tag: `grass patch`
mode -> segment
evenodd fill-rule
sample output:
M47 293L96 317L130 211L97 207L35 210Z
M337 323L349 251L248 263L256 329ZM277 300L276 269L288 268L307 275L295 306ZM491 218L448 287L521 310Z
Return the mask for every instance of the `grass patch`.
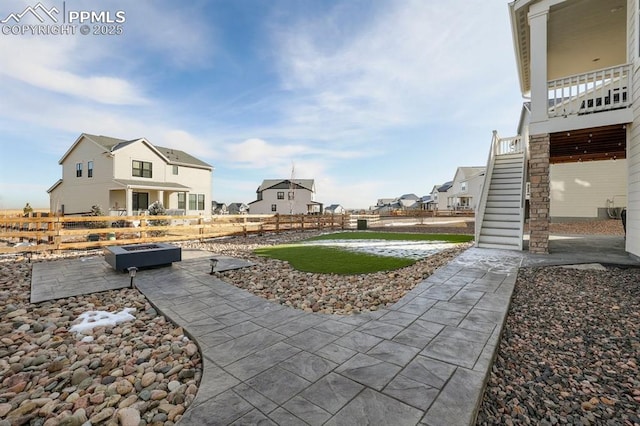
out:
M256 249L255 254L286 261L297 270L314 273L333 273L343 275L371 273L402 268L414 264L414 260L408 259L373 255L348 251L333 247L298 245L281 245Z
M352 239L365 240L369 239L384 240L427 241L441 241L453 243L463 243L471 241L475 238L471 235L447 234L429 234L407 233L373 232L341 232L339 233L332 233L310 238L306 241L322 240L345 239Z

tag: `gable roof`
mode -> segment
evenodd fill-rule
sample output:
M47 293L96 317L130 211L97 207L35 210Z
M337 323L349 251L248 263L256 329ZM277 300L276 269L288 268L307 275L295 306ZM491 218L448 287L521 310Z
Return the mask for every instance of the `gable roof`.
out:
M314 180L312 179L265 179L259 187L258 186L257 193L274 187L280 184L290 185L292 183L297 187L308 190L312 192L316 191L315 190L314 185Z
M128 140L121 139L100 135L95 135L82 133L62 157L59 161L61 165L65 159L81 141L82 139L86 139L103 148L107 152L112 153L124 147L136 142L141 141L154 151L169 164L176 165L184 165L212 169L212 166L202 161L183 151L175 149L156 146L144 138Z
M410 194L404 194L399 197L400 200L418 200L419 198L416 194L412 193L408 193Z

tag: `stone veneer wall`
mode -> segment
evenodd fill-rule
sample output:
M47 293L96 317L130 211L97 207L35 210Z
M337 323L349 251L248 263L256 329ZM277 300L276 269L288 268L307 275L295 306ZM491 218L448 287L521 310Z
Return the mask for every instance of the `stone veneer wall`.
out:
M530 204L529 227L530 231L529 250L532 253L549 253L549 233L550 211L550 186L549 169L550 139L549 134L539 134L530 136L529 178L530 180Z

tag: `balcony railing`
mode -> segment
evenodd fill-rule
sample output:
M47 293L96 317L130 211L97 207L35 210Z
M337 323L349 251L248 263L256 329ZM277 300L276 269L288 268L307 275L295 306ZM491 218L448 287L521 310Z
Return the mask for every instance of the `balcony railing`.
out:
M566 77L548 82L549 110L548 117L566 117L570 115L580 115L626 108L631 105L631 64L626 64L582 74Z

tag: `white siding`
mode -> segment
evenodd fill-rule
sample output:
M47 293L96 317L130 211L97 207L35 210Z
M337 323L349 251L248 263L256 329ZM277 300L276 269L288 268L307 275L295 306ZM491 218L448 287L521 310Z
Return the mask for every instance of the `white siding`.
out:
M477 175L471 178L468 182L468 194L472 197L470 203L471 201L471 208L476 211L481 194L484 181L484 174L480 175Z
M189 195L186 196L186 204L187 214L210 214L211 196L211 184L212 174L210 170L178 165L178 175L173 175L172 165L166 163L166 161L143 142L138 141L115 151L116 157L114 170L116 179L137 180L141 181L175 183L190 187L189 194L205 194L204 210L189 210ZM134 160L152 163L152 178L137 177L132 175L132 164ZM178 209L178 197L177 192L164 191L163 204L167 209ZM158 197L156 190L144 190L149 193L149 203L156 201Z
M310 204L313 198L313 193L308 190L298 188L294 191L295 193L293 202L287 199L288 195L289 189L269 189L262 191L262 200L251 203L249 209L251 214L306 214L308 211L307 205ZM277 192L284 192L284 200L277 199ZM274 212L271 207L274 203L276 206L276 211Z
M204 195L204 210L188 210L189 198L187 194L186 199L187 214L210 214L212 177L212 170L180 165L178 175L172 175L173 168L159 155L144 142L138 141L115 150L112 155L106 153L104 148L86 139L82 139L66 157L63 164L63 182L50 193L50 205L53 212L60 211L63 204L65 214L88 212L94 204L100 205L104 213L108 214L110 210L126 208L126 192L124 187L114 182L113 179L131 180L154 183L180 184L189 188L188 193ZM167 209L178 209L177 192L165 190L161 193L158 189L151 186L147 188L133 191L149 193L149 204L161 198L161 200ZM132 175L132 160L152 162L152 178L145 178ZM87 177L89 160L94 162L93 178ZM82 163L82 177L76 177L76 163Z
M640 23L638 0L628 0L628 52L629 62L634 63L633 72L632 95L634 123L627 128L627 151L628 173L628 201L626 251L640 258L640 101L640 59L639 55L640 43L638 39L638 30Z
M551 191L550 214L551 218L598 218L598 208L607 208L607 199L615 201L616 206L626 205L627 161L623 159L619 160L568 163L564 164L551 164L550 169Z
M63 181L55 190L50 193L50 207L52 212L61 212L63 204L65 214L89 212L92 205L99 205L106 214L109 208L109 189L111 185L112 159L104 153L104 149L92 142L84 139L67 155L62 166L62 177ZM76 163L82 163L82 176L76 177ZM93 164L93 177L88 178L88 164L91 160Z

